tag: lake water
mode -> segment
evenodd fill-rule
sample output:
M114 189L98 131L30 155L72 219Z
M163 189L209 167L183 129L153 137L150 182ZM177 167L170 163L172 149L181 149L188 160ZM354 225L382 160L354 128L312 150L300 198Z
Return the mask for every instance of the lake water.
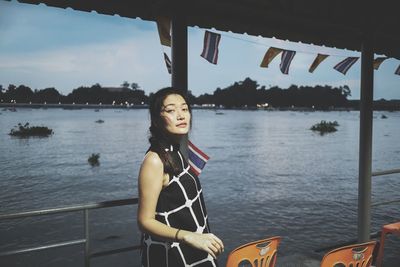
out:
M359 112L316 112L223 110L224 115L217 115L213 110L194 110L194 120L190 140L211 157L200 177L207 206L211 228L225 243L226 251L220 258L220 265L224 266L228 252L243 243L280 234L283 238L279 251L279 257L297 254L322 256L312 252L319 248L357 238L357 212ZM95 112L91 109L74 110L21 108L14 112L0 110L0 214L22 211L137 197L137 177L139 165L148 147L147 141L149 118L147 109L131 110L106 109ZM0 222L0 251L83 238L82 213L71 213L65 215L45 216ZM139 233L136 226L136 205L91 211L90 215L92 247L94 251L119 248L139 243ZM374 112L373 171L400 168L400 112ZM83 266L82 246L21 255L17 257L0 258L0 266ZM372 203L400 199L400 174L373 177ZM8 135L12 126L29 121L31 126L44 125L54 130L54 135L48 138L18 139ZM400 221L400 203L373 207L371 232L378 231L383 224ZM92 260L92 266L139 266L139 252L127 252ZM308 129L320 120L337 121L339 125L337 132L321 136ZM384 252L388 259L400 265L400 240L390 236ZM93 153L100 153L100 167L91 167L86 159ZM99 119L105 120L102 124L94 123ZM383 113L388 119L381 119Z

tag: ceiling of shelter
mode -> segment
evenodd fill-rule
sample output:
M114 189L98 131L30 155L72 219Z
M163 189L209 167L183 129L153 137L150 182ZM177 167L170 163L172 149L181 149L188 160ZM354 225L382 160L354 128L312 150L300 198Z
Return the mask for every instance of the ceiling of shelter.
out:
M388 0L373 1L357 0L196 0L86 0L82 1L74 0L18 0L22 3L43 4L49 6L90 12L95 11L100 14L117 15L124 17L154 20L160 15L171 16L183 14L186 18L188 26L197 26L203 28L214 28L218 30L261 36L324 46L360 51L362 42L366 38L374 39L374 49L376 53L400 59L400 32L398 28L400 21L396 1Z

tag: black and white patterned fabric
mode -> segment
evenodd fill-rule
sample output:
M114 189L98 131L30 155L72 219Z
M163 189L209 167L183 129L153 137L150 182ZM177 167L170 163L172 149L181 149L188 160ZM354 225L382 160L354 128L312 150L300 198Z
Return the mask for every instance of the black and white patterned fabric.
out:
M166 151L171 155L173 160L181 166L181 172L177 175L172 176L168 184L160 193L156 209L156 219L161 222L169 226L194 232L201 233L209 233L209 229L206 210L201 187L198 177L191 171L189 166L182 156L177 146L170 146ZM179 242L168 242L147 234L142 234L142 251L141 255L143 267L179 267L183 266L204 267L214 267L218 266L216 261L208 253Z

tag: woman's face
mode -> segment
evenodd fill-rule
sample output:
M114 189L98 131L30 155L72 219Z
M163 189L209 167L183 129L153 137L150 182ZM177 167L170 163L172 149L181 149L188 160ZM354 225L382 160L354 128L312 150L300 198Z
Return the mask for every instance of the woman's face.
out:
M190 126L190 121L191 115L189 111L188 105L182 96L178 94L169 94L163 102L163 105L161 109L161 116L164 122L165 129L168 133L173 134L180 135L187 134L189 130Z

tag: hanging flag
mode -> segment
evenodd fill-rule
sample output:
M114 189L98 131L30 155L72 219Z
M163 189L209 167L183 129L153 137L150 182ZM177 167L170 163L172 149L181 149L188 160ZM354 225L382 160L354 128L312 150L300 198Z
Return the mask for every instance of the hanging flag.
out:
M345 75L350 68L359 58L360 57L347 57L347 58L340 62L336 65L335 64L334 69L340 72Z
M201 54L201 56L211 63L216 64L217 64L218 56L218 46L221 38L221 34L211 32L206 30L205 32L204 39L204 43L203 50Z
M164 58L169 75L170 74L171 74L172 65L170 60L167 54L164 52Z
M373 63L373 67L375 70L379 70L378 69L384 60L385 60L389 57L379 57L375 59Z
M296 53L295 51L285 50L282 52L281 59L280 68L282 73L284 74L288 74L290 65Z
M170 33L171 27L171 22L169 18L165 17L158 17L156 22L157 24L158 31L161 44L167 46L171 47L171 37Z
M278 55L282 52L282 49L273 47L270 47L265 54L263 59L260 65L260 67L264 67L267 68L270 62Z
M329 55L322 54L318 54L314 60L311 66L310 65L309 72L312 73L313 73L313 72L323 60L325 60Z
M209 157L203 152L189 141L188 140L189 156L189 163L190 167L194 173L198 176L200 174L206 163L209 159Z
M396 75L400 75L400 65L399 65L395 72Z

